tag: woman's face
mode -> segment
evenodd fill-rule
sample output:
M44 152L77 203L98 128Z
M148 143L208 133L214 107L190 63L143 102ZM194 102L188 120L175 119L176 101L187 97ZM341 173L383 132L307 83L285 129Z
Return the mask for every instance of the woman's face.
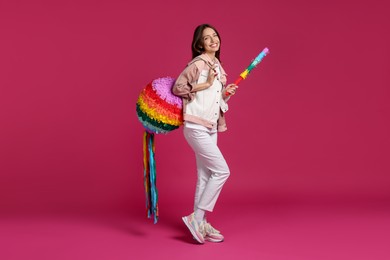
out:
M211 28L205 28L203 31L202 36L203 46L206 53L214 54L219 50L220 46L220 41L218 36L216 32Z

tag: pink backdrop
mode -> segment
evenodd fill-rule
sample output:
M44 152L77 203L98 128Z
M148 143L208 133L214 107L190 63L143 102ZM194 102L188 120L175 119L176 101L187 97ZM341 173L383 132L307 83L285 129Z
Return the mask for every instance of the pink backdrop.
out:
M190 43L195 25L207 22L217 26L222 38L222 60L231 82L265 46L272 52L240 87L239 92L229 103L228 122L229 131L219 136L219 142L232 171L232 175L223 192L221 204L249 198L256 200L296 198L364 200L389 199L390 181L390 111L389 100L390 72L390 24L387 13L390 5L384 1L294 1L245 1L245 5L215 1L199 4L192 1L118 1L40 1L36 3L21 1L1 1L0 8L0 184L0 213L123 210L144 207L142 160L142 127L136 116L135 105L139 93L148 82L162 76L177 76L190 58ZM195 161L179 129L169 134L156 136L157 173L162 210L183 200L189 207L179 209L186 213L191 206L195 177Z

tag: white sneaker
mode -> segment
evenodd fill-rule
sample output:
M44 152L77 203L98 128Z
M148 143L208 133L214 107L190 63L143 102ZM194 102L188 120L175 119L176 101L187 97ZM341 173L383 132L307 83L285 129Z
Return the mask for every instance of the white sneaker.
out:
M206 234L205 235L204 238L206 241L215 242L221 242L224 240L224 236L218 230L211 226L211 224L205 221L204 220L204 225L202 225L203 230L204 229L202 233Z
M190 231L196 241L202 244L204 243L204 237L201 231L202 228L202 230L204 229L203 224L204 223L202 223L198 225L197 221L195 220L194 213L192 213L192 214L188 216L182 217L183 222L185 223L187 227ZM200 225L201 226L201 230L200 227Z

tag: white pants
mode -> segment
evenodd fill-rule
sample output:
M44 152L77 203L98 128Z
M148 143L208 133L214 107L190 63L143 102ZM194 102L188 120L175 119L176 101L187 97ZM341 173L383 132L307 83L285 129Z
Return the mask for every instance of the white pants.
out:
M223 186L230 174L228 166L222 154L217 145L217 131L211 131L204 127L195 128L184 126L184 134L185 138L195 153L197 169L197 182L196 186L194 208L197 209L197 208L212 212Z

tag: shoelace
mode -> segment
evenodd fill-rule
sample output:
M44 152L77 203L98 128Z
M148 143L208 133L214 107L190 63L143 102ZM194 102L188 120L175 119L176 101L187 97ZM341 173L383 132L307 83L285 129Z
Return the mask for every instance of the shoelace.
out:
M204 231L205 229L206 233L211 233L211 234L215 233L219 234L220 232L211 226L211 224L207 223L203 226L205 226Z

